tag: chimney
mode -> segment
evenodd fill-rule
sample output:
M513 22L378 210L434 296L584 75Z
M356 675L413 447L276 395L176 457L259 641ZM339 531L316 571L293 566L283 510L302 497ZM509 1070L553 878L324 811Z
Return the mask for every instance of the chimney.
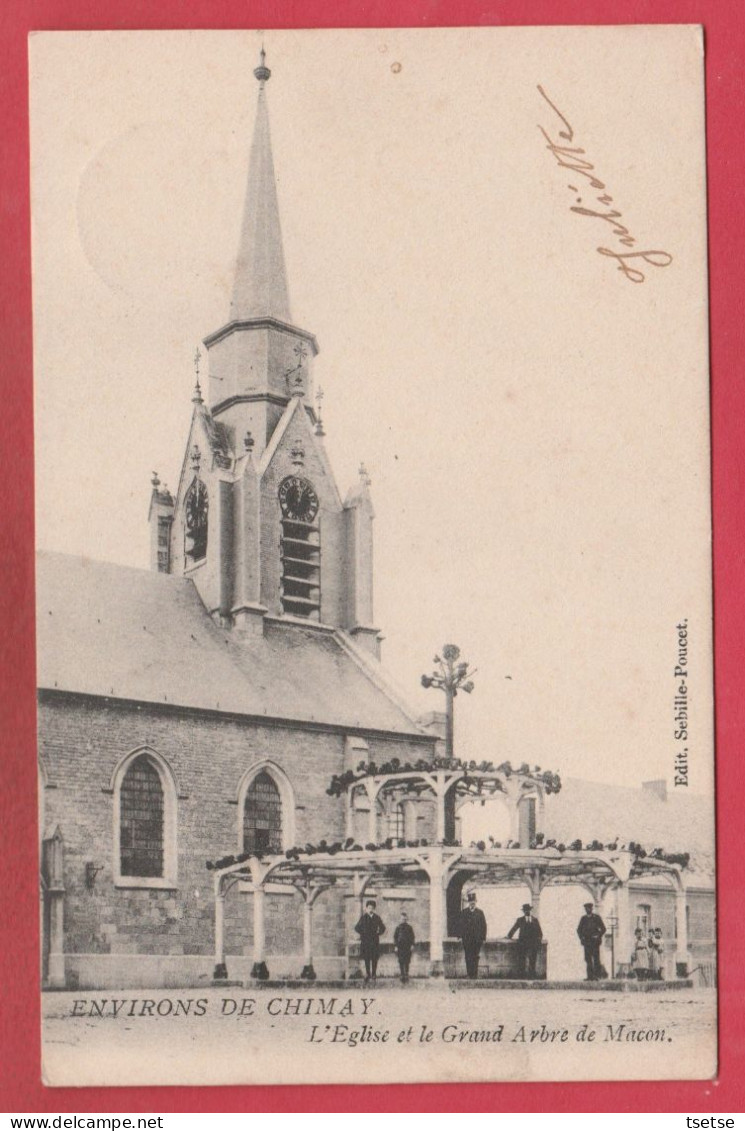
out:
M642 782L642 789L654 794L664 803L667 799L667 783L666 779L658 779L649 781Z

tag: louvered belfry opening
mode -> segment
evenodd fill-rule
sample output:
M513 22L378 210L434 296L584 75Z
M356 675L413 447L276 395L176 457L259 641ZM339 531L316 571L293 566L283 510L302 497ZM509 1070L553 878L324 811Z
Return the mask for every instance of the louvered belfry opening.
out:
M282 526L281 547L281 596L283 612L302 617L318 620L320 615L320 530L317 522L305 522L283 516L281 522Z
M185 498L185 552L188 564L195 563L204 559L207 553L209 500L206 487L201 480L196 479L190 488Z
M244 852L270 852L274 853L282 851L282 809L280 793L274 780L268 772L262 770L252 781L247 791L244 809Z
M164 795L160 775L146 755L142 754L133 761L123 779L120 792L120 870L122 876L163 877L164 847Z

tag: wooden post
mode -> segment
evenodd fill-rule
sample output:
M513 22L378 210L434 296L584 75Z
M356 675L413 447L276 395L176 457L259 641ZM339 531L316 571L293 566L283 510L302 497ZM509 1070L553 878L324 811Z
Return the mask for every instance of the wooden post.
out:
M542 876L540 870L536 868L531 870L527 875L528 883L531 893L531 898L534 917L540 919L541 908L540 906L542 887Z
M438 771L436 775L437 788L436 793L436 834L435 839L437 843L442 843L445 838L445 806L446 784L445 775L442 771Z
M443 882L443 870L441 856L432 854L428 864L430 883L430 977L441 977L444 973L444 950L443 946L445 926L445 904Z
M304 900L303 911L303 940L304 962L301 979L311 981L316 980L316 973L314 969L312 956L313 948L312 936L313 920L313 907L316 899L324 888L313 889L308 885L302 892Z
M629 964L631 960L632 944L632 929L628 882L624 881L619 884L616 889L616 914L618 922L614 946L616 964Z
M681 883L676 892L676 905L675 910L676 932L676 977L687 977L690 964L690 957L688 949L687 898L687 893Z
M368 829L369 843L378 844L377 819L377 802L378 790L372 790L368 785L367 790L370 804L370 808L368 818Z
M221 889L221 882L218 878L216 883L215 900L215 962L213 980L227 980L227 969L225 961L224 944L224 911L225 897Z
M253 899L253 926L254 946L253 951L254 961L251 976L260 980L268 980L269 974L265 960L265 892L263 884L254 882Z
M355 788L351 787L346 794L346 838L354 838L354 806Z

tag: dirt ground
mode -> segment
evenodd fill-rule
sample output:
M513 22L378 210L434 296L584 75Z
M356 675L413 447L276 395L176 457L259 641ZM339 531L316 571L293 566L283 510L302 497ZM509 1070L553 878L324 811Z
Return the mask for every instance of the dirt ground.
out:
M45 1082L52 1085L388 1082L443 1080L708 1079L716 1073L716 998L713 990L681 989L652 994L575 990L496 989L427 983L351 989L305 986L301 989L258 986L154 991L77 991L43 995L43 1061Z

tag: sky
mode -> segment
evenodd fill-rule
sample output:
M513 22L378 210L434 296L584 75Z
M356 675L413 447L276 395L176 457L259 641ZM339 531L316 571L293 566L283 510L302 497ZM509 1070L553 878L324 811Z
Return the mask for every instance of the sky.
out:
M201 339L227 322L257 91L252 72L263 40L272 74L267 93L293 321L319 339L314 380L323 387L326 445L344 496L363 460L370 474L375 511L375 604L385 663L416 711L442 709L441 696L418 685L442 644L454 641L476 670L474 695L456 700L456 752L462 756L531 763L569 775L627 784L674 776L677 625L686 617L689 629L690 791L712 790L710 554L704 147L700 38L692 27L389 31L37 33L31 39L31 104L37 532L38 546L147 568L149 556L148 506L152 471L175 488L190 418L194 352ZM538 126L554 135L564 126L537 89L539 84L559 108L642 248L664 250L672 260L635 285L596 249L613 239L607 223L569 210L589 182L559 166Z

